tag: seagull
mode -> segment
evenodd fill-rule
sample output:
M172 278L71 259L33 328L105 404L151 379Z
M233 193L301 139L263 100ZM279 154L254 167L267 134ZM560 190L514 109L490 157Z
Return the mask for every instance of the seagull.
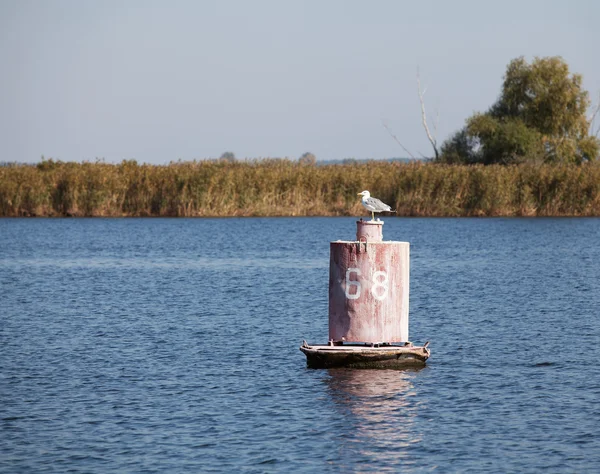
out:
M385 212L383 211L395 212L390 206L384 203L380 200L376 198L371 197L369 191L365 190L357 194L362 196L362 204L366 209L372 213L372 220L374 220L374 213L377 212Z

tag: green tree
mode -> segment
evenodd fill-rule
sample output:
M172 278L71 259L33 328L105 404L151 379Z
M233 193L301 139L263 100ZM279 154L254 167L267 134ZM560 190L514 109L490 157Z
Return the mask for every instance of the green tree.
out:
M566 63L559 57L535 58L530 65L521 57L510 62L507 68L500 96L497 102L484 114L478 113L469 118L463 128L443 144L439 161L449 163L513 163L525 161L568 162L580 163L597 159L600 148L600 141L587 133L591 125L586 115L590 102L587 91L582 89L582 77L578 74L571 74Z

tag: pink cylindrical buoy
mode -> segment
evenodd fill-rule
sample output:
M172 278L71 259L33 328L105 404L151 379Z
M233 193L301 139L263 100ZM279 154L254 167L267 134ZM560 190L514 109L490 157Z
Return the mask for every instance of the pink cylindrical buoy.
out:
M358 221L357 241L339 241L330 243L329 319L329 339L334 342L356 342L379 343L408 342L409 312L409 242L385 242L381 240L383 221Z
M379 220L377 221L365 221L361 220L357 221L357 241L364 242L381 242L383 238L382 231L383 223L385 222Z

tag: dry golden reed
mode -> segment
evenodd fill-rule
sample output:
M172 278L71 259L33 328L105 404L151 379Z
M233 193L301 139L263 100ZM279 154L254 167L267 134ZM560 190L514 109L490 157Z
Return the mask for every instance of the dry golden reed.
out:
M398 163L380 162L311 166L279 158L236 162L213 161L175 162L164 166L141 164L128 160L116 165L104 163L68 163L44 161L36 166L15 164L0 167L0 216L316 216L367 215L356 194L365 189L392 206L401 216L600 216L600 164L568 165L463 166L428 163Z

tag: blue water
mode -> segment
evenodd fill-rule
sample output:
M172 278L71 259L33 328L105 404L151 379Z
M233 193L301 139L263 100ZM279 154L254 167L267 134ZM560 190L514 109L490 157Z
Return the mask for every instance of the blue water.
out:
M432 357L421 371L357 370L309 370L299 349L302 339L319 344L327 341L328 269L329 240L352 239L356 228L352 218L283 219L0 219L0 472L8 472L374 472L600 472L600 219L385 219L384 239L411 241L410 339L417 344L431 340Z

